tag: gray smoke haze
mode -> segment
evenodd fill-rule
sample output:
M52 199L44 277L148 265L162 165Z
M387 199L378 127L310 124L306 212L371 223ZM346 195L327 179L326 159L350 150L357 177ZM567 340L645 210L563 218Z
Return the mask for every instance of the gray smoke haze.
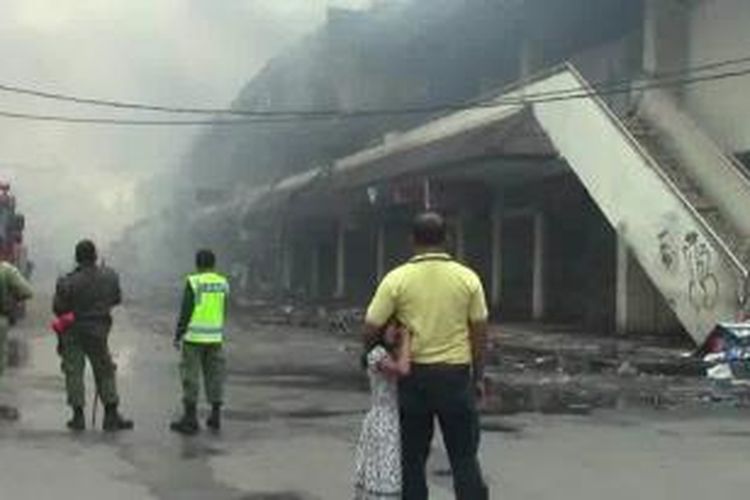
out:
M366 0L5 0L0 3L0 83L87 96L178 105L226 107L237 92L269 59L324 21L327 6L365 7L370 1ZM91 236L105 243L136 217L133 192L137 182L155 173L175 168L200 129L192 128L119 128L102 126L46 124L0 119L0 176L11 179L19 193L21 208L27 213L32 254L38 260L61 264L69 262L73 242L81 236ZM125 117L114 110L83 107L0 93L0 110L79 116ZM140 114L144 119L163 115Z

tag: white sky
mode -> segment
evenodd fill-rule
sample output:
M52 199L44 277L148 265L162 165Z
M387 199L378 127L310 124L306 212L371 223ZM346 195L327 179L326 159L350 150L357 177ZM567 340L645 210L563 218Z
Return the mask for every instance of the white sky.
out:
M370 0L4 0L0 1L0 83L87 96L178 105L226 106L241 88L271 57L324 21L326 6L364 7ZM126 198L136 180L147 174L176 166L198 129L127 128L29 123L0 118L0 176L11 176L23 195L21 203L28 214L30 228L39 241L49 245L51 228L58 229L63 219L76 234L83 221L93 235L105 238L125 224L131 212L123 206L119 208L115 200ZM107 109L88 108L0 93L0 110L90 116L123 116Z

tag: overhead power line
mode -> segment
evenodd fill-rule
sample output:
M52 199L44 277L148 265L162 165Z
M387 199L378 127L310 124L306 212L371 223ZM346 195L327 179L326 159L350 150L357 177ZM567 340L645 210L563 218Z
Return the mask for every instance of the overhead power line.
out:
M112 108L125 110L177 114L198 114L223 115L264 118L269 117L337 117L344 115L353 117L401 114L414 114L466 108L468 103L445 103L426 106L410 106L394 108L365 109L344 111L337 109L262 110L175 106L86 97L5 84L0 84L0 92L17 94L83 105ZM593 82L591 87L602 91L623 86L630 86L636 82L648 82L668 80L674 78L742 64L750 62L750 56L717 61L661 73L636 79L604 82ZM542 92L525 95L526 100L579 91L579 87L565 90ZM498 104L513 104L508 98L494 101ZM197 123L203 123L200 119Z
M623 81L608 85L594 86L587 88L578 87L569 89L528 94L518 98L500 98L488 101L437 105L421 107L408 107L396 109L378 109L345 111L339 110L268 112L253 112L247 118L227 119L216 118L211 119L172 120L84 117L27 113L0 110L0 117L43 122L54 122L78 124L90 124L151 126L242 125L298 122L420 114L424 114L475 109L492 108L510 105L540 104L586 98L596 96L608 96L661 88L680 87L750 75L750 68L681 78L668 77ZM242 113L236 110L234 114Z

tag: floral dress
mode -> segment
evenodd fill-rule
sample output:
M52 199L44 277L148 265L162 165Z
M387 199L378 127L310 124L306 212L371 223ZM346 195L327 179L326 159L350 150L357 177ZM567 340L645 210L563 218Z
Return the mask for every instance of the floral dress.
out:
M371 350L367 357L368 371L371 388L372 406L364 419L355 457L355 500L395 500L401 498L401 479L402 481L400 430L396 380L388 377L378 369L378 363L390 355L383 347L377 346Z

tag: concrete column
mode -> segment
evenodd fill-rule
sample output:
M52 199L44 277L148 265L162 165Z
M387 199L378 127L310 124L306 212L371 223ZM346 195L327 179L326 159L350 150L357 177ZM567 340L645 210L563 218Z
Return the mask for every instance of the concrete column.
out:
M346 291L346 285L345 281L346 277L346 257L345 253L346 241L345 237L346 231L346 227L345 223L342 219L337 225L336 265L336 276L334 296L336 298L343 298Z
M540 44L534 39L530 33L527 33L522 40L522 44L519 56L519 72L520 80L527 80L543 67L543 56L540 49Z
M498 201L493 204L491 216L491 246L491 290L490 297L492 310L498 308L501 302L502 282L502 222L503 214L501 201Z
M689 21L691 7L681 0L647 0L644 4L643 47L643 65L646 72L651 73L665 72L683 69L688 65L689 41Z
M378 283L385 275L386 270L385 255L385 241L386 237L385 230L385 221L381 221L378 225L376 236L376 272Z
M455 245L455 258L459 261L464 262L466 257L465 252L465 215L460 212L456 220L455 231Z
M543 319L545 312L545 267L546 245L546 221L544 213L540 211L534 215L533 270L532 311L532 320L539 321Z
M282 238L282 284L283 290L288 291L292 290L293 254L293 248L288 234L284 234Z
M622 237L618 235L617 240L616 263L616 310L615 314L616 328L617 333L621 335L627 334L630 330L629 311L629 268L630 264L629 249L627 244Z
M423 192L424 210L431 210L433 205L432 200L432 193L431 186L429 178L425 178L423 182Z
M310 280L310 294L312 298L318 298L320 295L320 245L316 242L312 246L310 273L311 271Z

